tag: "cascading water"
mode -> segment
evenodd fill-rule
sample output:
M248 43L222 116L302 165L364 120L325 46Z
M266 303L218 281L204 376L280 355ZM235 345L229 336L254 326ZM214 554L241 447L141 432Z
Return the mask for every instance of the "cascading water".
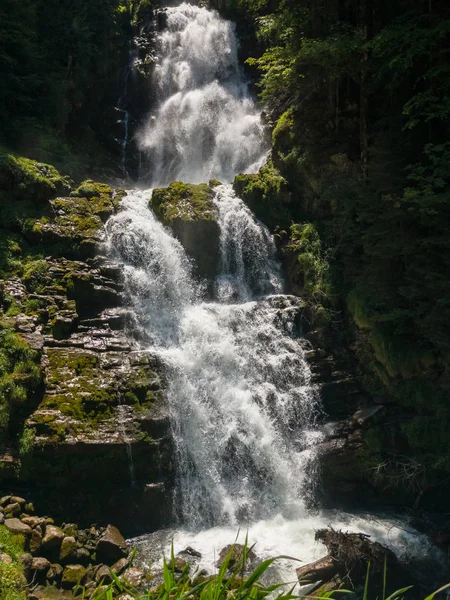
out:
M157 108L140 137L141 150L147 154L151 167L149 182L152 186L166 185L176 180L193 183L205 182L214 177L222 181L231 181L238 172L257 171L263 162L268 148L265 142L265 132L261 116L250 97L239 67L236 38L233 24L220 18L216 12L184 3L177 7L167 9L167 25L158 40L157 59L153 84L158 100Z
M315 559L320 551L314 545L313 529L328 525L364 531L386 542L386 531L395 546L406 532L390 523L364 520L340 514L309 515L306 505L314 483L314 448L321 435L316 423L320 405L304 355L304 345L296 326L301 300L283 294L283 283L272 237L227 184L215 188L214 204L220 231L220 271L216 279L214 300L205 301L205 286L194 279L192 265L180 243L158 221L148 207L151 191L130 191L122 203L122 211L107 222L107 245L110 254L123 263L128 302L136 317L132 328L137 328L150 351L158 354L167 366L169 385L168 395L176 453L177 479L175 499L180 527L173 533L176 551L190 544L204 553L202 566L213 569L214 553L233 541L239 526L247 531L261 558L281 554L296 555L303 560ZM177 179L195 183L213 177L229 182L238 171L253 171L263 160L266 152L263 128L258 114L248 95L238 65L234 28L213 12L184 3L167 11L167 28L159 36L159 59L155 74L159 98L157 109L140 139L154 166L150 178L154 185L163 185ZM151 548L156 554L167 549L165 536L160 550L155 538L136 541L143 554ZM294 563L288 563L280 576L291 580Z

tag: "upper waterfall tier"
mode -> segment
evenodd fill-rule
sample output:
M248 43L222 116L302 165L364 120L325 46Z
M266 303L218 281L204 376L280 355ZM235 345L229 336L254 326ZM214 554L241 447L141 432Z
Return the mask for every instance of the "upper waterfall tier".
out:
M256 171L263 162L269 146L265 143L265 132L260 113L250 97L239 66L237 51L238 47L233 24L220 18L216 12L184 3L179 6L167 9L167 27L159 34L157 42L157 62L153 76L153 85L157 98L156 109L140 136L140 148L147 154L150 165L149 183L153 186L162 186L176 180L193 183L205 182L214 177L224 182L230 182L237 173Z

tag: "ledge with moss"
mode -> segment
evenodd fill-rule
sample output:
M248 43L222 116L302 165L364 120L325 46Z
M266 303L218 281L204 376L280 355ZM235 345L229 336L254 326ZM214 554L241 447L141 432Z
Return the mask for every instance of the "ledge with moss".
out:
M218 271L219 262L220 230L216 220L216 214L213 202L214 193L213 189L219 182L213 180L208 184L187 184L180 182L174 182L166 188L158 188L153 191L149 205L163 224L169 226L188 254L194 260L195 271L200 278L208 281L211 288Z

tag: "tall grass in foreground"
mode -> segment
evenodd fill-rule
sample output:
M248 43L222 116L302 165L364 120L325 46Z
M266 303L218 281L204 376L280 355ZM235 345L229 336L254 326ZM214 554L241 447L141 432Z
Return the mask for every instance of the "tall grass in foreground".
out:
M169 563L163 558L163 582L143 593L137 590L111 572L112 582L106 586L100 584L90 597L90 600L248 600L263 600L269 597L275 600L290 600L297 599L326 600L333 597L333 594L355 594L351 591L342 589L317 594L303 595L294 593L297 582L288 584L282 583L266 586L260 581L269 567L279 559L292 559L292 557L280 556L263 561L249 574L244 574L250 548L245 543L239 564L230 568L234 547L231 548L217 574L206 577L192 577L189 573L189 565L180 573L175 573L175 558L173 552ZM385 564L383 579L383 596L374 600L402 600L406 594L413 586L402 588L386 597L386 566ZM369 562L363 593L362 600L373 600L369 595L370 564ZM438 593L450 588L450 582L428 596L423 600L433 600ZM85 600L86 594L83 589L80 599Z

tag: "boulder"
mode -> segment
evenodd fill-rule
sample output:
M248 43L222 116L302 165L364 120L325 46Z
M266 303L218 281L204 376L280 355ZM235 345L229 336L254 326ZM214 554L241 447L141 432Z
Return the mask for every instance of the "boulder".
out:
M36 529L33 529L30 540L29 548L30 552L34 555L38 554L42 544L42 534L38 531L37 527Z
M121 558L115 563L111 566L111 571L115 573L117 575L121 574L130 564L130 562L128 558Z
M25 499L21 497L17 496L12 496L11 498L11 502L14 503L18 503L21 507L25 507L26 503L27 504Z
M43 581L45 578L50 568L50 562L46 558L42 557L34 557L32 561L31 569L33 573L33 575L37 581Z
M64 569L62 577L62 586L68 589L72 588L77 584L82 584L86 575L86 570L84 566L77 564L73 564L71 565L67 565Z
M130 585L135 588L139 588L145 580L145 573L141 570L135 567L130 567L125 571L121 577L122 580L126 582Z
M66 562L70 562L74 560L77 556L77 543L75 537L71 536L68 536L63 538L61 545L59 556L60 560L62 563Z
M245 547L240 544L235 544L231 545L227 545L220 551L218 561L217 560L216 565L219 569L223 564L231 551L231 556L228 565L228 571L240 571L249 569L254 565L257 558L254 552L249 548L246 549L246 558L244 554Z
M31 536L32 530L30 526L24 523L17 518L11 518L5 520L4 524L9 531L14 534L22 535L27 536Z
M21 554L19 559L23 567L23 570L24 574L29 582L32 578L32 564L33 558L31 554L27 553L22 553L24 554Z
M36 516L29 516L25 517L21 517L21 521L29 526L34 529L38 526L42 526L44 524L45 526L45 519L40 518Z
M5 508L5 514L8 515L15 517L15 516L19 515L21 511L21 507L19 503L13 502L15 503L8 504Z
M108 525L102 536L99 540L96 547L96 555L98 561L111 565L121 558L125 557L127 553L127 547L126 542L119 530L114 525Z
M64 538L64 533L60 528L55 526L51 524L46 525L45 535L42 541L42 545L45 550L49 551L59 549Z
M97 583L108 584L112 582L112 577L110 571L110 569L105 565L101 565L97 570L95 576L95 580Z
M47 578L50 583L57 583L61 580L63 572L63 567L56 563L54 563L50 565L50 569L47 573Z
M4 564L10 564L12 563L12 559L8 554L4 553L0 553L0 562Z

